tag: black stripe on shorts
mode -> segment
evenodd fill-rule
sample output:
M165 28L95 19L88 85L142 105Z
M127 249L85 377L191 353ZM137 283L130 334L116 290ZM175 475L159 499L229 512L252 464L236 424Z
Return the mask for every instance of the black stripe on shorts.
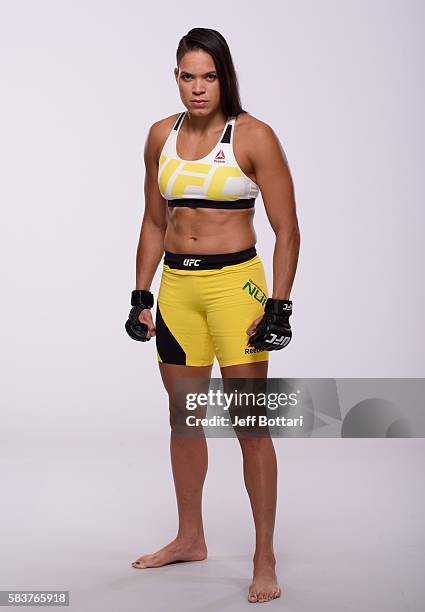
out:
M174 269L194 270L220 269L228 265L232 265L244 262L254 258L257 254L255 246L239 252L220 254L182 254L165 251L163 263Z

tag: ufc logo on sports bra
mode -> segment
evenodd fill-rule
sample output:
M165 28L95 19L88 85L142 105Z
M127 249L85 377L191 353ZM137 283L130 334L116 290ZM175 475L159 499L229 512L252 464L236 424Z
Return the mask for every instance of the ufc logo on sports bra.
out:
M200 259L195 259L187 258L183 260L183 265L186 266L199 266Z
M159 179L160 192L165 198L170 199L188 197L193 193L202 198L216 200L236 200L250 190L245 185L243 174L237 166L215 166L211 163L185 162L172 158L166 160L166 156L163 156L160 162ZM214 161L226 163L225 159L220 158Z

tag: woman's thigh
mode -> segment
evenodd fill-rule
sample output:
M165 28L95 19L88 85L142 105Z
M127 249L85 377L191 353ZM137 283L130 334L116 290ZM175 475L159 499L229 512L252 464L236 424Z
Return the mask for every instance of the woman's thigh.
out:
M198 384L202 384L208 391L208 387L211 375L212 365L204 366L187 366L163 363L159 363L160 374L165 388L169 395L174 393L176 388L176 381L179 381L183 379L198 379Z
M262 362L248 363L222 367L220 368L222 377L223 379L232 378L266 378L268 371L268 361L260 361Z
M214 347L209 333L206 314L203 310L199 297L199 283L197 278L178 270L172 270L164 266L157 302L155 323L157 356L159 364L177 366L160 370L165 372L164 376L167 381L175 376L179 377L179 373L186 367L193 368L188 372L195 372L197 368L211 367L214 360Z
M253 322L264 314L264 307L268 294L264 269L260 258L256 256L250 261L226 267L218 274L210 279L205 291L208 328L220 367L225 371L226 367L242 365L254 365L258 363L267 362L269 356L267 351L252 347L248 344L249 338L247 330ZM258 368L249 369L246 371L264 372L264 365Z
M223 381L223 391L230 394L237 388L244 393L253 394L257 396L267 391L267 383L268 361L260 361L262 362L240 364L220 368ZM233 422L238 418L246 421L247 425L243 426L238 425L233 427L235 433L241 445L242 450L256 448L262 448L264 445L264 439L270 439L270 432L268 427L259 426L259 417L266 414L265 406L257 406L253 405L238 407L233 405L229 407L229 412ZM231 379L243 379L240 384ZM251 381L250 379L263 379L261 380Z
M204 435L201 427L188 426L187 417L205 418L207 407L203 405L198 405L194 406L195 399L199 393L205 394L208 393L211 375L212 365L206 366L187 366L171 364L159 363L159 367L162 380L169 397L170 426L175 434L193 436Z

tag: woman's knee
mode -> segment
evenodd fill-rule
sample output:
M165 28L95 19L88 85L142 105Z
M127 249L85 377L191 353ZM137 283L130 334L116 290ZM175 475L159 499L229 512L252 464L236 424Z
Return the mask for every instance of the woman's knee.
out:
M270 451L270 449L274 448L273 443L271 437L266 435L262 436L248 435L243 436L243 435L237 436L243 453L247 453L249 455L258 455L265 452Z

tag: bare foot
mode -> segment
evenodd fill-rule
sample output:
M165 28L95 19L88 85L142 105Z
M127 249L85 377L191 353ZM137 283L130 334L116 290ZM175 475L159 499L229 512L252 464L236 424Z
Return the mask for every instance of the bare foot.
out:
M254 558L254 571L253 580L249 588L248 601L252 603L263 603L280 597L281 593L281 589L278 584L275 569L275 559L273 555L268 555L263 557Z
M158 551L152 554L144 555L131 564L133 568L140 569L158 567L178 561L197 561L204 560L207 556L207 548L204 539L193 541L182 540L177 538Z

